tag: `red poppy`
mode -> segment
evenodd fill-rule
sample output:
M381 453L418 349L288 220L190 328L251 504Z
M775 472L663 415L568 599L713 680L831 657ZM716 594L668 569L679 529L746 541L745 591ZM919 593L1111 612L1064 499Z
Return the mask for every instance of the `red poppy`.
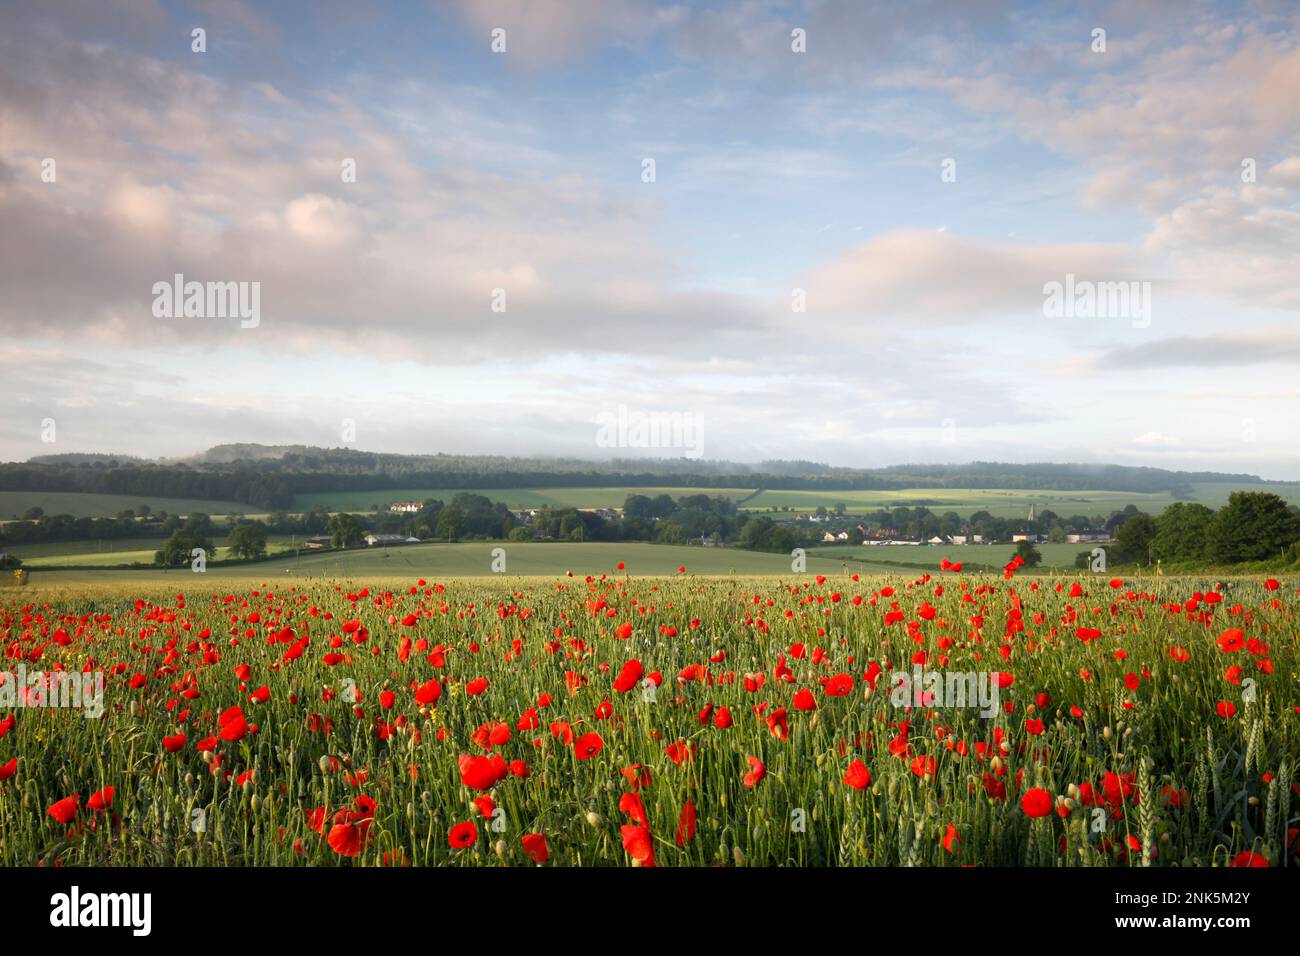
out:
M851 762L843 779L844 783L858 790L864 790L870 786L872 778L869 769L861 759L856 759Z
M477 842L479 834L477 827L471 820L454 825L449 832L449 846L454 849L462 849L473 845Z
M347 857L356 857L364 847L368 833L370 820L363 820L359 822L346 821L336 824L330 829L327 839L329 846L339 855Z
M86 804L87 808L94 811L101 811L111 807L115 791L114 787L110 786L102 789L91 795Z
M589 732L578 738L574 745L575 756L580 760L586 760L600 753L603 747L603 740L597 732Z
M522 835L521 840L525 852L538 864L545 864L549 857L549 849L545 835L540 833L531 833Z
M441 696L442 688L436 679L431 679L419 687L415 695L416 703L422 706L435 705Z
M78 811L80 800L79 796L74 795L59 800L47 809L48 814L61 824L68 824L74 819Z
M1038 787L1028 790L1021 799L1021 807L1026 816L1033 818L1047 817L1052 811L1053 800L1048 791Z
M949 823L941 840L944 850L949 853L956 853L960 846L960 836L955 826Z
M696 810L692 800L688 797L682 808L676 833L676 843L682 847L694 837L696 826Z
M655 863L655 857L653 843L650 832L647 826L638 824L630 824L622 826L621 831L622 842L625 850L639 865L646 867L653 867Z

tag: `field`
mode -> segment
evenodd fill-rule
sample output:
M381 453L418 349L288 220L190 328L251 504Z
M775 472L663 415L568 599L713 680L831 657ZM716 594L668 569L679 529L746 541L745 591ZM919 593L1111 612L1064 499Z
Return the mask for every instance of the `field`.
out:
M843 503L848 514L856 514L883 509L923 506L936 513L954 511L964 517L982 509L997 517L1026 517L1030 503L1036 504L1039 514L1048 509L1063 517L1106 515L1131 503L1146 513L1158 514L1176 500L1171 495L1108 491L1050 491L1030 489L909 489L911 490L826 492L816 491L764 491L744 504L745 510L758 511L787 508L795 512L813 512L819 505L830 510ZM1195 492L1194 500L1214 509L1223 506L1232 491L1241 489L1272 492L1300 505L1300 486L1295 483L1276 483L1242 486L1226 483L1198 483L1193 485Z
M741 550L628 543L584 543L570 542L524 543L483 542L479 543L427 543L381 548L360 547L338 552L304 553L296 557L225 567L211 567L201 576L187 569L168 571L105 570L59 571L53 563L44 571L36 559L30 563L34 582L92 582L111 579L125 581L227 578L238 581L296 578L330 578L381 579L413 574L434 577L501 576L492 570L494 548L504 550L507 574L530 576L562 576L571 570L575 575L613 573L621 561L629 575L673 575L684 565L692 574L713 575L782 574L791 571L791 556ZM846 564L841 558L818 558L815 551L808 554L807 570L813 573L842 573Z
M55 708L0 699L0 865L630 866L851 865L1207 866L1296 864L1296 758L1300 732L1295 583L1236 578L1221 599L1207 580L1014 577L902 573L854 577L840 573L724 578L703 576L739 554L690 549L685 574L632 578L617 570L663 570L631 547L533 545L588 558L570 577L451 578L406 568L393 550L387 579L245 578L187 574L33 578L33 586L0 588L0 622L11 669L106 673L103 691ZM904 694L893 686L917 666L940 677ZM526 546L510 549L511 570L534 559ZM439 552L430 546L417 564L431 567Z
M1010 559L1017 549L1015 544L971 544L955 546L949 544L941 546L882 545L870 546L830 545L809 549L808 554L822 559L861 562L876 566L896 564L932 568L943 558L962 563L972 570L1000 570ZM1042 556L1041 568L1071 570L1078 554L1103 545L1085 544L1057 544L1046 543L1034 545Z
M1030 489L918 489L887 491L764 491L754 496L754 488L637 487L597 487L529 489L521 488L438 489L416 488L376 491L322 492L295 496L291 511L301 513L320 506L332 511L368 512L396 501L438 499L448 503L459 490L482 495L516 510L542 508L621 508L629 494L668 495L674 498L695 494L730 497L748 511L769 512L772 508L810 514L820 506L832 510L841 503L851 515L887 508L924 506L937 513L955 511L964 517L981 509L999 517L1025 516L1031 503L1064 516L1106 514L1131 504L1156 515L1175 500L1171 495L1104 491L1049 491ZM37 505L50 515L65 513L80 517L105 517L148 503L153 510L185 515L195 510L215 516L236 513L259 518L257 506L235 502L123 496L119 495L0 491L0 521L13 520ZM1219 508L1238 486L1227 483L1196 483L1194 500L1213 508ZM1248 486L1248 490L1269 491L1300 505L1300 483L1265 483Z
M325 492L299 495L295 497L294 510L304 512L316 507L325 507L331 511L367 512L375 505L383 506L398 501L442 500L447 505L456 494L466 492L483 496L517 510L547 507L588 509L603 508L621 508L629 496L639 494L653 497L664 493L674 498L701 493L714 497L724 496L739 500L753 493L754 489L676 487L582 487L574 488L519 489L515 488L457 489L406 489L379 491Z
M164 511L170 514L186 515L192 512L220 515L231 513L245 514L259 510L253 506L225 501L64 492L0 491L0 521L21 518L30 508L41 507L47 515L68 514L78 517L112 517L125 510L135 510L145 503L156 513Z
M9 550L23 560L25 566L32 570L51 567L101 567L137 563L152 563L155 552L163 546L166 539L161 537L68 541L13 546ZM287 535L269 535L267 540L268 550L273 551L288 547L293 539ZM212 542L218 547L216 559L225 559L230 555L223 536L217 535Z

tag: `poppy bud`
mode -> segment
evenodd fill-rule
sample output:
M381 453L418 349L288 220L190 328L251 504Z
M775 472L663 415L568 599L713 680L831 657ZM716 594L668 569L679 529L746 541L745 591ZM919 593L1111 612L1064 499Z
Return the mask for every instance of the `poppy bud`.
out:
M318 765L322 773L326 773L329 772L330 766L330 758L326 755L322 755L318 761Z
M602 823L600 816L593 811L588 810L585 815L587 822L593 827L599 828Z
M1103 729L1102 735L1105 740L1110 740L1112 736L1111 728L1107 724Z
M498 857L505 860L506 850L506 844L504 840L498 840L495 845L494 849Z
M254 795L250 801L251 810L255 813L260 809L261 803L258 796Z
M737 846L733 848L733 858L737 866L743 866L745 863L745 857L740 847Z

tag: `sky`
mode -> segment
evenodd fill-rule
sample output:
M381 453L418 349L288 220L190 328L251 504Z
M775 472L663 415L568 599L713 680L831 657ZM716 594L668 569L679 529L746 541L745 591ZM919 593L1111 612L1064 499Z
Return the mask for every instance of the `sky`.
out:
M249 0L0 0L0 461L68 451L178 457L226 442L298 443L388 452L817 461L846 466L975 461L1114 463L1300 477L1300 2L1003 3L988 1L652 3L648 0L253 3ZM257 291L257 313L170 315L157 290L179 273L187 283L241 283Z

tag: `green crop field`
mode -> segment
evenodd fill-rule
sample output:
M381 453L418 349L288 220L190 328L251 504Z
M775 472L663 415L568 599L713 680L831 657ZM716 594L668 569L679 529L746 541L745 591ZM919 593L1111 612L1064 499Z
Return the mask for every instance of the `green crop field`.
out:
M325 507L331 511L367 512L375 505L384 506L399 501L420 501L435 499L448 503L457 494L466 492L487 497L495 502L501 502L513 509L535 509L544 507L589 509L602 508L621 508L628 497L637 493L651 497L666 493L675 499L684 495L706 494L712 497L727 497L738 500L752 494L755 489L674 487L660 487L588 487L532 489L504 488L450 489L406 489L371 491L327 492L297 495L294 501L294 510L304 512L316 507Z
M743 505L745 510L763 512L776 508L808 513L820 506L832 511L838 504L844 504L849 515L883 509L923 506L936 513L954 511L964 517L983 509L996 517L1026 517L1030 504L1035 504L1039 512L1050 510L1062 516L1107 514L1133 503L1142 511L1157 514L1176 499L1167 494L1148 494L1106 491L1043 491L1028 489L910 489L885 491L764 491Z
M11 546L8 551L21 559L29 570L52 567L108 566L138 563L151 563L157 550L162 547L166 539L161 537L98 540L80 540ZM287 535L268 535L267 546L269 553L288 548L294 539ZM230 555L223 535L217 535L214 539L217 549L216 559L225 559Z
M1015 544L997 544L989 545L971 544L956 546L946 544L941 546L919 545L890 545L868 546L831 545L808 549L808 556L832 560L850 559L877 566L894 564L912 566L937 567L943 558L969 565L973 570L976 565L991 569L999 569L1009 561L1016 549ZM1095 547L1108 547L1103 544L1057 544L1045 543L1034 545L1042 556L1041 568L1073 569L1076 556L1081 552L1089 552Z
M169 514L185 515L194 512L221 515L232 513L245 514L260 510L250 505L227 501L67 492L0 491L0 521L21 518L30 508L41 507L46 515L69 514L78 517L112 517L125 510L134 510L145 503L156 513L165 511Z
M608 574L651 575L678 575L678 567L686 567L689 575L788 575L791 570L791 556L739 550L629 543L532 542L528 543L483 542L450 544L429 543L381 548L362 547L341 552L313 554L229 567L211 567L201 575L189 570L44 570L32 564L32 586L118 580L186 581L225 578L240 580L273 580L287 577L375 579L414 575L433 577L501 576L492 572L493 549L505 549L507 575L562 576L571 570L575 576ZM822 558L811 552L806 560L808 573L842 573L846 563L839 556ZM854 564L851 571L890 570L889 564L866 565ZM617 563L624 562L626 571L617 571Z
M77 678L77 692L0 707L0 866L533 866L892 866L1181 867L1297 865L1293 792L1300 725L1295 582L1235 577L1209 602L1213 579L1061 575L1024 582L991 575L817 574L723 578L698 576L765 556L646 545L525 545L508 551L515 565L594 572L672 573L672 577L443 577L459 562L477 576L489 557L480 545L411 547L414 568L370 552L279 579L174 573L0 588L0 625L18 658ZM385 580L319 579L316 572L370 572L385 565Z
M1111 491L1048 491L1028 489L911 489L887 491L764 491L745 503L743 509L765 513L773 508L808 513L820 506L830 510L843 503L850 515L883 509L923 506L936 513L953 511L964 517L983 509L996 517L1026 517L1030 504L1035 504L1039 513L1050 510L1063 517L1104 515L1132 504L1146 513L1158 514L1177 500L1170 495ZM1277 494L1294 504L1300 504L1300 483L1280 483L1240 486L1228 483L1199 483L1194 485L1196 501L1215 509L1226 503L1231 492L1237 490L1265 491Z

